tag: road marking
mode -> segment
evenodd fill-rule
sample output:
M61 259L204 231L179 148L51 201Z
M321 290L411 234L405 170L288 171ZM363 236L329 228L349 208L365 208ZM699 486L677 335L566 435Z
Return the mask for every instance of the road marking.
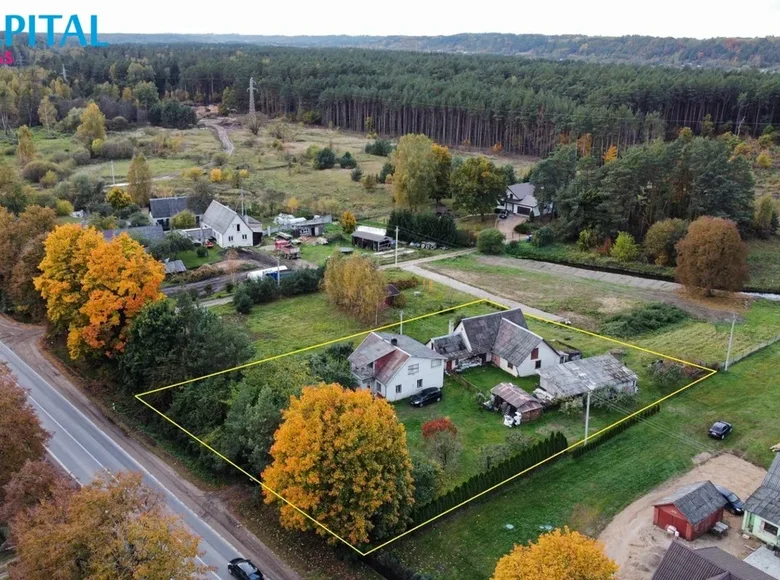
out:
M116 441L100 428L88 417L60 392L46 381L40 374L31 367L8 346L0 340L0 344L7 352L6 357L16 359L15 365L33 374L61 398L88 423L97 431L103 435L118 450L123 454L176 502L198 521L199 521L217 537L239 557L244 557L234 546L208 524L198 516L185 504L131 455L119 445ZM39 407L58 425L99 465L110 474L108 470L65 429L28 393L28 397ZM211 571L214 577L222 580L222 577ZM199 557L195 557L202 562ZM206 540L201 536L204 542Z

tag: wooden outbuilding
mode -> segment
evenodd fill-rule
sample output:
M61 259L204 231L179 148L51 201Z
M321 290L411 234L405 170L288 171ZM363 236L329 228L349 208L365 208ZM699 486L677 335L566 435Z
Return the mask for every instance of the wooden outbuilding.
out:
M524 423L538 419L541 415L544 407L541 402L532 395L526 392L512 383L501 383L490 389L493 396L493 406L501 411L505 415L509 415L513 416L520 412L521 422Z
M704 481L682 487L674 494L663 499L654 505L654 524L664 529L672 525L679 533L680 537L692 541L711 530L722 518L726 501L724 497L710 481Z

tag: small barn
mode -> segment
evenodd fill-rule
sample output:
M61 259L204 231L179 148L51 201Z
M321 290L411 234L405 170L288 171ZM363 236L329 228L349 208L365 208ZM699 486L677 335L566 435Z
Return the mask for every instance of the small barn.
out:
M522 389L511 383L500 383L491 389L492 401L493 407L500 410L505 415L515 416L518 412L522 423L526 423L538 419L541 415L543 411L543 404L533 396Z
M653 524L664 529L672 525L679 533L682 538L692 541L711 530L717 522L721 521L726 500L713 484L709 481L704 481L682 487L674 494L663 499L654 505Z
M390 237L373 232L367 231L356 231L352 233L352 244L357 247L374 251L375 252L392 249L393 242Z
M173 260L165 262L165 274L168 275L186 272L187 269L182 260Z
M547 402L553 402L582 396L595 391L618 392L635 394L638 390L637 384L638 380L637 375L611 354L575 360L538 370L540 381L537 397Z
M388 284L386 287L386 295L384 303L388 306L392 306L395 298L401 295L401 291L393 284Z

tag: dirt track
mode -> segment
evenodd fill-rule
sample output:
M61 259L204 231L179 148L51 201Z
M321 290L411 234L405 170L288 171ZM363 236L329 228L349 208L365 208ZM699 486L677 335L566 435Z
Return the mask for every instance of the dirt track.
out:
M619 577L623 580L649 580L672 540L664 531L653 525L653 504L672 493L683 485L707 480L730 489L744 500L760 485L766 471L731 454L723 454L702 462L680 477L668 481L633 503L618 514L597 538L605 544L607 555L614 559L620 567ZM730 528L727 536L721 540L706 534L691 544L695 547L716 546L742 559L756 546L741 537L740 529L742 518L725 512L724 517Z

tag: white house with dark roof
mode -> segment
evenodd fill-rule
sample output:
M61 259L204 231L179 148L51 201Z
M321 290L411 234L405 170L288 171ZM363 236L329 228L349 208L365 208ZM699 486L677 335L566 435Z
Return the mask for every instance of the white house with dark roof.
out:
M221 248L238 247L250 247L260 243L262 236L262 225L256 219L246 216L242 216L233 210L214 199L203 215L201 222L204 227L211 230L211 236Z
M746 501L742 527L743 531L761 540L768 545L780 547L780 453L774 459L761 485Z
M183 211L188 209L188 196L178 196L174 197L154 198L149 200L150 212L151 219L167 231L170 227L170 219L174 216ZM196 223L199 226L202 215L194 213L196 218Z
M396 401L412 396L424 388L435 387L439 388L443 387L445 356L439 354L408 336L381 332L371 332L349 357L352 372L360 387L370 389L372 393L391 401Z
M529 330L521 309L517 308L509 310L463 319L450 335L432 338L428 343L428 347L447 358L446 368L449 371L478 366L489 362L516 377L532 376L540 369L559 364L567 360L566 355L559 352L540 336Z
M533 184L529 183L517 183L507 187L503 201L496 208L500 210L505 210L510 213L518 215L532 215L537 218L543 213L548 213L539 204L534 194L535 188Z

